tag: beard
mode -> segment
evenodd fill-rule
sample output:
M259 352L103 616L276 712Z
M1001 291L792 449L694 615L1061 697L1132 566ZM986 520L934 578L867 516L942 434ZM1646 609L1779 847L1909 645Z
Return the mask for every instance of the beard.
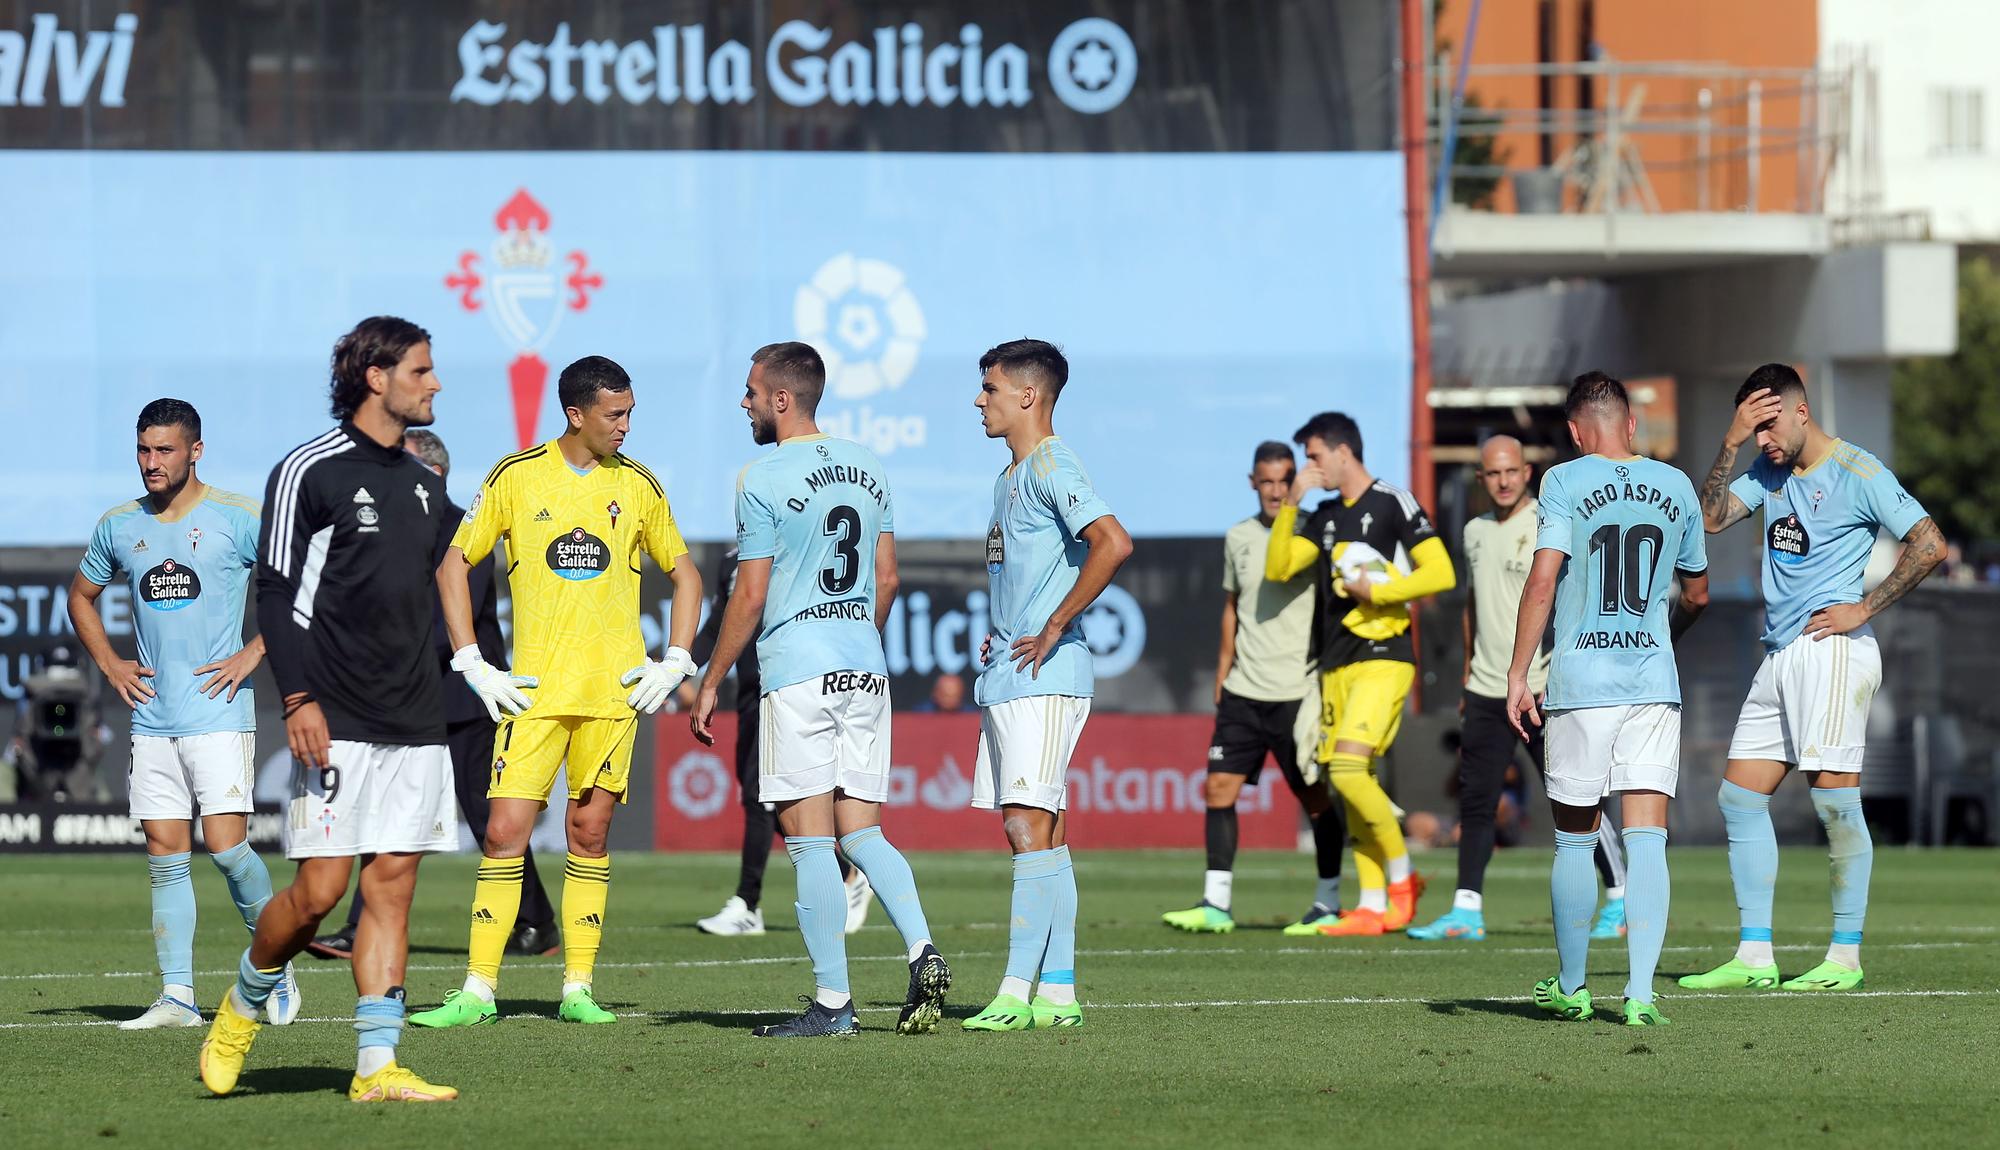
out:
M777 439L774 421L761 420L753 414L750 419L753 442L758 445L767 446L775 443Z

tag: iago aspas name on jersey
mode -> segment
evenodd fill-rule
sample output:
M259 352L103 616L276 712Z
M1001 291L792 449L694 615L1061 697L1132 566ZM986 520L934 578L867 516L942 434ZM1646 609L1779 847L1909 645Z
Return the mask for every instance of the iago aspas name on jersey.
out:
M1683 509L1667 492L1642 482L1625 481L1622 486L1616 483L1608 483L1580 495L1576 504L1577 514L1586 521L1609 504L1618 501L1645 503L1659 508L1669 523L1677 523Z

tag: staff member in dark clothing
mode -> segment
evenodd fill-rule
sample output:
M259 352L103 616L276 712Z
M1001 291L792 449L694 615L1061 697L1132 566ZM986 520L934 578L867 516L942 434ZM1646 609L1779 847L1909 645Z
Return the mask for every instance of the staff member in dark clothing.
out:
M426 331L402 319L374 316L337 341L331 359L331 410L339 425L287 454L268 479L258 550L258 623L281 698L296 778L287 854L299 862L295 880L267 903L199 1054L200 1077L213 1094L232 1092L260 1025L255 1018L285 969L344 893L357 856L367 903L357 935L352 972L360 995L354 1014L360 1048L348 1098L358 1102L455 1100L457 1090L425 1081L394 1058L403 1025L409 913L420 856L457 845L439 670L428 636L434 611L434 558L455 526L447 514L444 482L402 449L407 428L431 424L433 398L439 390Z
M747 645L735 664L737 721L734 754L745 820L738 888L715 915L696 921L697 928L708 934L727 936L761 935L765 932L760 906L763 881L777 827L775 811L760 800L758 742L761 684L755 644ZM713 654L728 598L734 592L738 550L732 543L720 556L713 585L719 589L709 614L689 650L695 663L705 666ZM873 892L865 876L842 855L839 859L848 900L847 934L852 934L864 924Z
M497 728L474 693L455 675L443 675L444 712L458 808L475 838L484 843L489 810L487 778ZM560 944L553 909L530 854L526 855L522 903L507 950L514 955L555 954ZM496 668L507 669L507 648L498 621L493 556L489 556L470 570L469 579L477 641L483 657ZM306 950L320 958L350 958L366 900L357 888L343 929L314 940ZM442 440L428 429L411 429L404 438L404 448L442 479L449 477L450 457ZM434 617L433 641L439 667L448 670L453 651L444 630L441 611ZM454 525L462 519L465 511L447 498L446 517Z

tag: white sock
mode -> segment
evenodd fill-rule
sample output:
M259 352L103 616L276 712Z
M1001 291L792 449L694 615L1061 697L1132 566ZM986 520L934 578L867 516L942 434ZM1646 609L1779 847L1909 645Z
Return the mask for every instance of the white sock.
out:
M924 949L932 945L932 940L927 937L917 941L908 948L907 963L915 963L921 956Z
M495 988L480 977L469 973L466 978L462 987L463 992L474 996L487 1003L493 1002L495 997Z
M194 1004L194 988L190 985L169 983L162 986L162 994L175 999L183 1003Z
M820 1006L830 1009L836 1009L849 1003L852 997L847 993L837 991L824 987L815 987L815 999Z
M1063 1006L1074 1004L1076 1000L1076 993L1074 984L1052 984L1042 983L1039 988L1039 995L1054 1005Z
M1411 873L1411 865L1409 856L1405 855L1400 857L1388 859L1385 866L1387 881L1392 884L1409 880Z
M1608 901L1622 901L1625 896L1625 888L1622 886L1614 886L1605 888L1605 896Z
M1027 981L1017 977L1007 976L1002 979L998 994L1004 996L1011 996L1026 1002L1030 998L1031 988Z
M1739 942L1736 956L1739 961L1748 966L1755 967L1769 966L1774 964L1773 948L1770 941L1752 941L1744 940Z
M235 1010L242 1015L255 1018L260 1010L249 1005L240 992L238 987L232 986L228 994Z
M1230 909L1233 883L1233 872L1225 870L1206 870L1205 874L1204 887L1204 901L1210 905L1225 912Z
M394 1047L377 1046L359 1047L357 1058L356 1077L365 1078L378 1072L395 1062L395 1051Z
M1826 956L1827 960L1838 964L1850 970L1860 970L1859 953L1859 944L1842 944L1836 943L1829 946Z
M1483 912L1483 897L1482 892L1464 889L1459 889L1455 892L1453 904L1454 908L1475 912Z
M1340 876L1335 876L1330 878L1318 878L1314 899L1316 905L1332 910L1340 906Z
M578 990L589 991L593 985L588 982L565 981L562 985L561 996L566 997Z
M1385 913L1387 909L1386 891L1381 889L1363 890L1360 897L1359 908L1365 910L1372 910Z

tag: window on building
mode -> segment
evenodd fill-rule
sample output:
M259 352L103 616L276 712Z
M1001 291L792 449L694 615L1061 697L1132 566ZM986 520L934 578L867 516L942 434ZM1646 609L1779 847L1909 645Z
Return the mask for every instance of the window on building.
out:
M1984 90L1966 87L1933 87L1930 94L1930 152L1934 155L1977 155L1986 152L1984 116Z

